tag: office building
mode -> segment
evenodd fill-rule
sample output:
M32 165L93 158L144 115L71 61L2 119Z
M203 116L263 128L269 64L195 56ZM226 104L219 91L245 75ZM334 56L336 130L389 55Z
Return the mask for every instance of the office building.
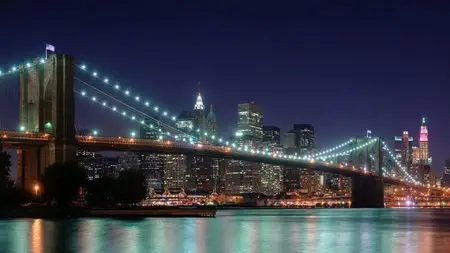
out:
M216 117L216 116L213 110L213 106L211 105L210 104L210 109L208 115L207 114L205 125L206 123L206 130L210 136L218 136L219 131L218 127L218 123Z
M315 142L315 135L314 126L310 124L294 124L294 127L293 131L295 132L296 136L296 145L298 149L298 153L301 155L306 154L310 154L314 151L316 143Z
M425 117L422 118L422 123L420 128L419 147L419 162L422 164L427 164L429 165L431 161L431 157L429 151L429 150L428 130Z
M441 181L441 186L444 187L450 187L450 159L447 159L445 163L445 166L443 171L443 175Z
M398 161L400 161L402 165L403 166L407 168L411 168L413 163L413 137L409 136L409 135L408 131L403 131L403 133L401 137L397 136L395 136L395 155Z
M238 104L238 115L237 130L236 134L237 138L239 144L255 148L260 148L262 144L263 138L263 112L260 106L255 103L255 102Z

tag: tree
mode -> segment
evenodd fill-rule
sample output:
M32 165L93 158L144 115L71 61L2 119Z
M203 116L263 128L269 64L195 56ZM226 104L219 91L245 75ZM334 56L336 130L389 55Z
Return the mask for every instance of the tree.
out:
M77 194L78 195L80 187L84 186L86 179L86 174L84 169L79 166L75 160L70 162L60 163L56 163L46 168L43 178L44 192L45 196L50 200L55 200L59 206L64 206L76 199Z
M116 200L117 191L118 187L118 183L116 179L112 177L108 176L103 176L105 177L98 178L91 181L87 184L87 191L86 198L90 205L98 207L102 207L109 206L114 204Z
M5 150L4 152L2 144L0 141L0 189L3 189L10 188L12 184L12 182L10 179L10 168L12 164L11 163L11 157Z
M116 199L120 202L126 204L133 204L137 203L141 201L146 197L147 193L147 186L145 177L141 170L135 169L127 169L129 170L124 170L120 172L117 181L117 192Z

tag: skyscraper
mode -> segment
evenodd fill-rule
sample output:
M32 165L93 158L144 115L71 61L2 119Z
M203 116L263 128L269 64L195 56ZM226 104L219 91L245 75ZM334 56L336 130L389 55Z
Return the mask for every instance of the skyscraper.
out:
M413 141L413 137L410 137L408 131L403 131L403 135L401 137L395 136L395 154L396 158L400 161L403 166L407 168L411 168L412 167L413 157L412 151Z
M206 123L206 131L211 135L217 136L218 134L218 125L217 121L216 116L213 110L213 106L211 105L210 105L210 109L208 115L207 114L205 125Z
M431 158L429 152L428 133L428 131L425 117L422 118L422 123L420 128L419 147L419 160L421 164L430 164Z
M283 189L283 172L282 167L278 165L262 164L261 167L261 181L260 188L262 193L266 195L272 196L280 193ZM280 151L280 129L275 126L263 126L263 147L268 150L272 152L276 151Z
M264 148L268 148L272 150L274 146L280 146L280 128L279 128L275 126L263 126L263 142Z
M263 112L260 106L255 103L255 102L238 104L238 115L237 130L238 142L242 145L246 145L255 148L260 148L263 138Z
M205 131L205 106L204 106L202 97L200 91L197 96L196 102L194 106L193 114L194 122L194 126L196 129L200 129L202 132Z
M315 147L315 135L314 126L310 124L294 124L294 128L293 130L296 134L296 144L298 148L298 153L301 154L307 154L312 153Z
M294 131L290 131L283 134L283 149L284 153L291 155L292 155L298 152L298 148L296 142L296 134Z
M138 154L139 160L139 167L143 173L147 181L147 187L150 189L164 189L164 164L166 157L164 154L160 154L148 152L141 152ZM159 126L157 122L154 127L150 127L150 122L146 122L146 124L142 125L140 129L140 139L158 140L160 133L158 130Z

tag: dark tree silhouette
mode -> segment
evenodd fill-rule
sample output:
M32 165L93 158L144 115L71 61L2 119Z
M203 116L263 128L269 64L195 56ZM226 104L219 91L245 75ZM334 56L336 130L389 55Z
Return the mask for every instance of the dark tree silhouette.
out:
M4 190L9 188L12 186L12 182L10 179L10 168L12 164L11 163L11 157L5 150L4 152L2 144L0 141L0 190L2 189Z
M103 207L110 206L115 204L118 186L118 182L114 177L106 176L101 178L95 179L91 181L87 184L87 191L86 198L89 203L89 205L99 207Z
M117 180L117 193L116 198L120 203L129 204L135 204L141 201L146 197L147 193L147 187L145 177L141 170L133 169L127 169L129 170L124 170L120 172Z
M77 162L73 161L73 162L60 163L56 163L46 168L43 178L44 192L45 196L50 200L55 200L59 206L64 206L76 199L79 192L80 187L84 186L86 179L86 175L84 169L78 166Z

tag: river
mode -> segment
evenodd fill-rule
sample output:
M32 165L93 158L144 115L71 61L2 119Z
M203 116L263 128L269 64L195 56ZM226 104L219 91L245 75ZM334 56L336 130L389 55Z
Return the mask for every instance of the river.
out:
M216 218L149 218L141 220L89 219L57 220L28 219L0 220L0 252L16 253L29 252L33 253L50 252L96 252L119 253L144 252L173 253L184 252L207 253L232 252L268 252L272 253L293 252L325 252L342 253L353 252L357 253L402 252L413 253L450 252L450 209L307 209L299 210L265 209L243 209L241 210L219 210Z

